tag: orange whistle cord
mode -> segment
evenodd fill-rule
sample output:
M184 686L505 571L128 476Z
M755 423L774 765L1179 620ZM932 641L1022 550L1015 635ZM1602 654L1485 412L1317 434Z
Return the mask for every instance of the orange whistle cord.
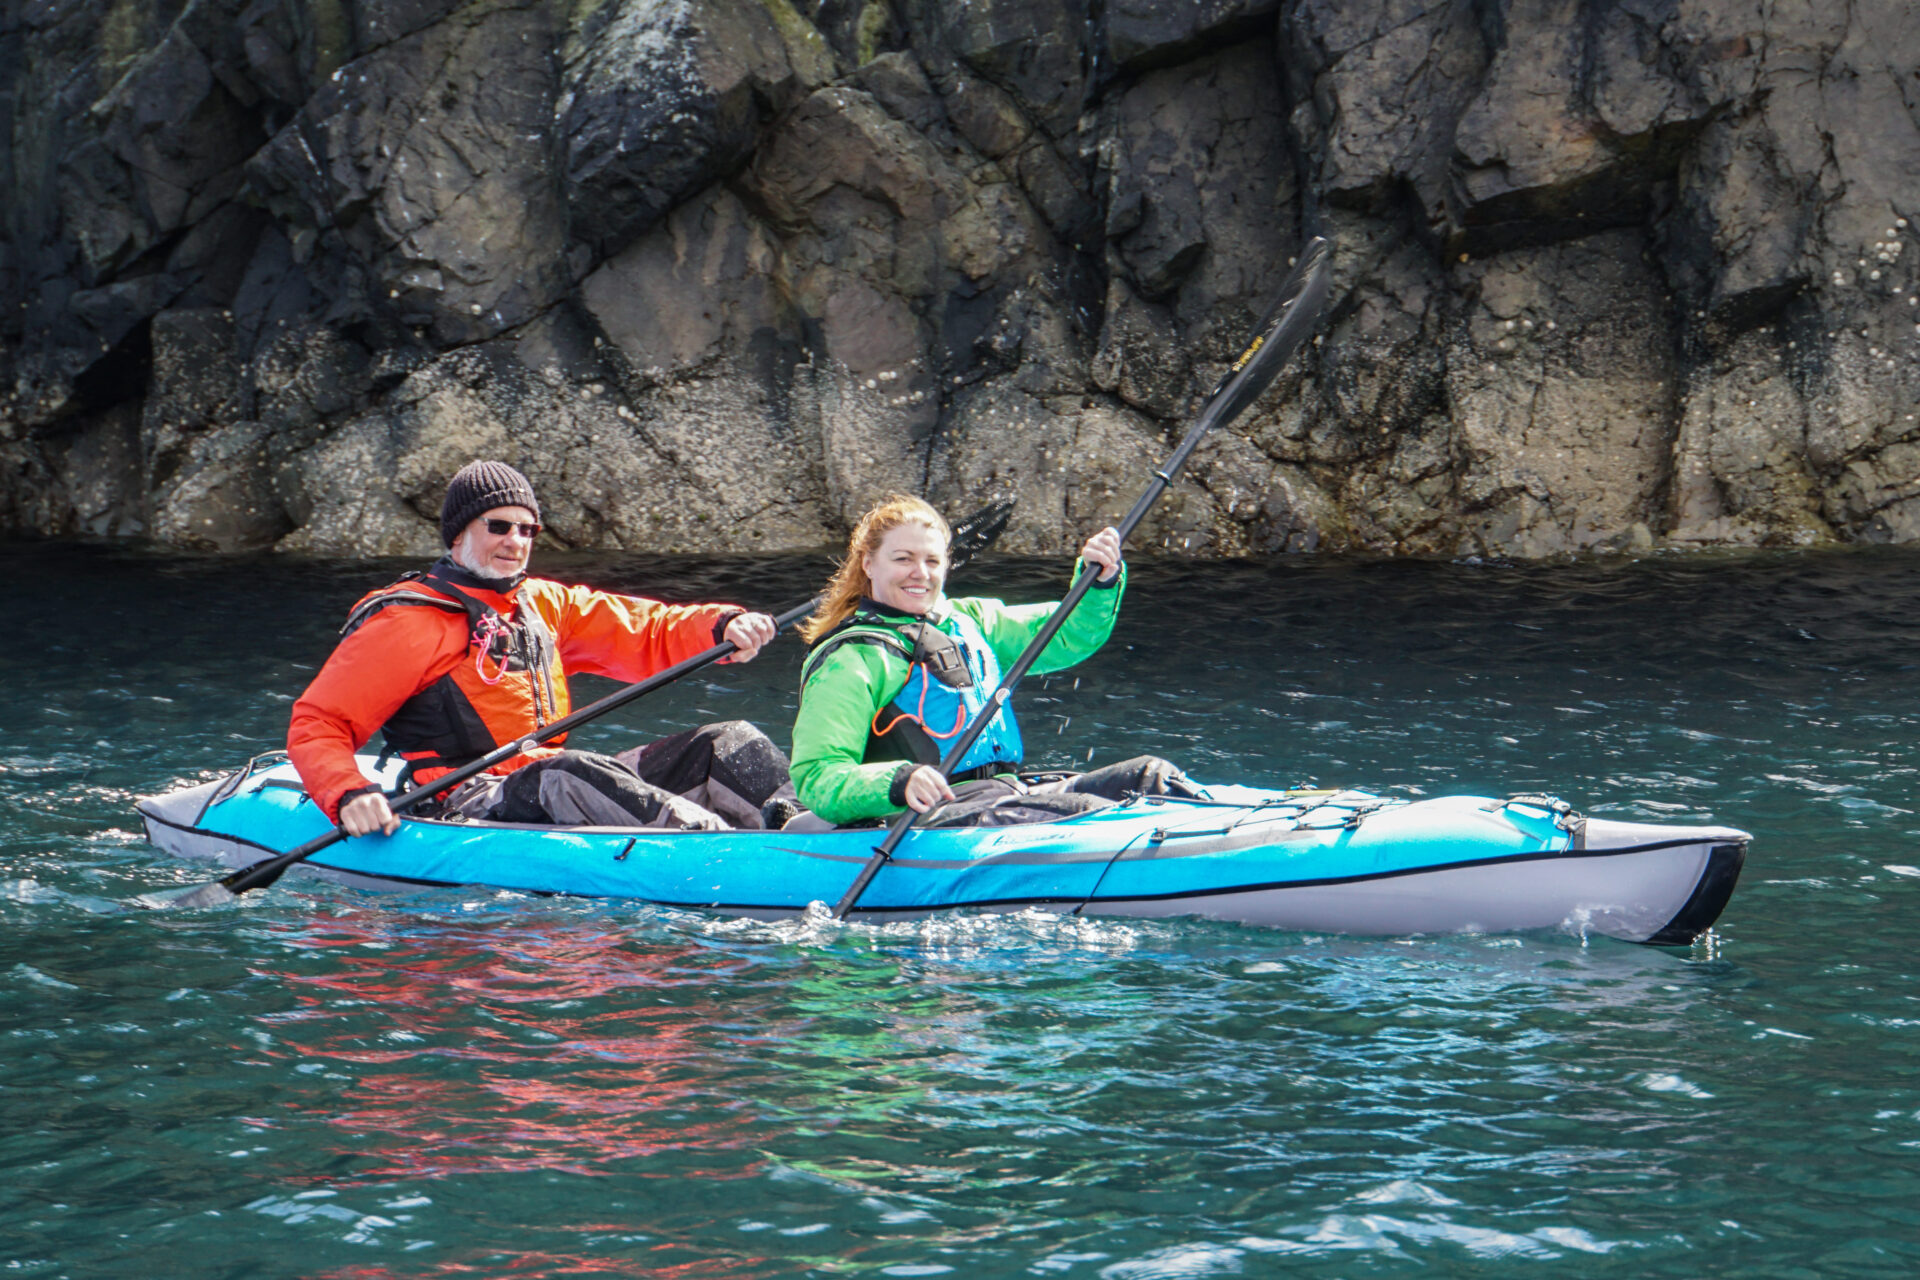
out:
M511 654L503 656L499 661L494 674L489 676L486 670L486 659L493 640L498 636L506 634L507 629L496 615L489 615L481 620L475 629L473 640L475 647L474 663L476 676L489 686L497 684L510 670Z
M932 677L925 664L919 664L922 677L922 688L918 703L918 713L901 712L883 728L878 724L880 715L886 710L885 706L876 711L870 726L875 736L883 736L904 720L910 720L918 724L931 737L937 740L952 738L962 731L966 723L966 708L963 704L956 707L956 718L952 729L944 733L935 731L924 721L925 703Z

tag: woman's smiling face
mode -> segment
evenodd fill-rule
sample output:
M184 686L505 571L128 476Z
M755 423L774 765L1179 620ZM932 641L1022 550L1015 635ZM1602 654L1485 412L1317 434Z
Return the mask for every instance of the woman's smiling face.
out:
M896 526L884 535L877 550L864 556L861 565L871 585L870 597L885 607L914 615L924 615L939 601L947 565L947 540L938 530L915 521Z

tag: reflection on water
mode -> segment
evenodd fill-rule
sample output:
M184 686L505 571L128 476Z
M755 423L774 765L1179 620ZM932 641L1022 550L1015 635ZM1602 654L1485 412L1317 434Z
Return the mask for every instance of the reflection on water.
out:
M134 895L206 878L140 843L130 798L277 746L290 700L327 648L339 611L385 568L176 560L43 547L21 598L37 653L9 652L0 761L1 1228L9 1274L330 1276L799 1275L1179 1277L1221 1275L1906 1275L1914 1269L1920 988L1908 946L1920 884L1913 799L1915 559L1890 553L1524 567L1300 561L1271 566L1141 566L1115 644L1082 670L1035 683L1022 696L1037 753L1059 761L1166 751L1210 778L1370 785L1402 794L1551 789L1598 813L1746 826L1759 840L1718 934L1684 953L1561 934L1365 941L1186 922L1114 922L1025 913L846 927L816 915L762 924L645 907L452 890L386 898L292 879L229 910L193 913L130 909ZM587 736L601 746L738 714L783 727L799 654L793 649L683 685ZM774 603L803 593L799 562L616 562L563 564L609 584ZM973 586L1027 599L1058 581L1056 567L990 562Z
M1695 1026L1730 967L1631 948L1488 938L1419 944L1292 938L1249 949L1240 929L1062 920L1040 912L843 929L822 917L761 925L673 913L622 919L599 912L472 901L484 924L359 908L257 932L281 961L252 968L286 998L259 1018L256 1062L288 1074L281 1108L245 1121L265 1133L298 1133L328 1172L300 1180L350 1198L357 1189L485 1185L503 1175L584 1175L681 1208L652 1229L743 1265L774 1264L734 1238L806 1239L812 1258L978 1248L1037 1233L1085 1231L1062 1207L1076 1197L1133 1206L1155 1221L1170 1190L1234 1186L1243 1211L1264 1215L1307 1194L1368 1211L1326 1215L1228 1249L1307 1256L1447 1240L1477 1255L1613 1248L1566 1221L1518 1234L1454 1223L1481 1182L1671 1179L1673 1151L1734 1120L1706 1089L1642 1060L1594 1062L1568 1042L1610 1024L1615 1044L1659 1042ZM1141 1186L1138 1153L1154 1152L1168 1185ZM284 1193L260 1211L299 1215ZM1676 1115L1662 1094L1696 1103Z
M344 1135L338 1154L355 1159L359 1181L539 1170L594 1174L671 1151L732 1150L751 1141L731 1119L743 1103L713 1093L712 1065L692 1033L729 1015L712 997L743 966L684 948L640 950L603 924L483 933L458 929L391 938L387 919L362 921L357 915L331 919L285 943L332 952L320 972L263 969L294 998L294 1007L258 1019L271 1044L262 1057L287 1061L294 1071L354 1082L351 1103L292 1108L296 1119L322 1121ZM655 1117L714 1107L714 1116L699 1123L663 1125ZM749 1097L750 1080L733 1081Z

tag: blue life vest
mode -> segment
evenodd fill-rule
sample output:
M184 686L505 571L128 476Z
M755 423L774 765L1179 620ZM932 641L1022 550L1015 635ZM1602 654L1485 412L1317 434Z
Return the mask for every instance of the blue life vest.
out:
M937 765L950 745L986 705L1003 675L998 660L974 619L953 609L939 624L862 607L814 647L802 669L802 685L829 651L844 643L870 643L894 650L909 662L909 675L901 690L874 716L864 757L865 762L900 760ZM1015 771L1023 758L1023 739L1009 704L1003 704L948 776L957 781Z

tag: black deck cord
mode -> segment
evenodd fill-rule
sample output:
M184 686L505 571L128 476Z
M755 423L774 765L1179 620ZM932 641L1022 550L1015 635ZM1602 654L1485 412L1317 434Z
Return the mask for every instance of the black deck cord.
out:
M1208 398L1199 418L1165 464L1153 473L1151 482L1117 529L1122 544L1168 487L1199 441L1213 426L1236 419L1267 387L1316 322L1328 296L1329 241L1316 237L1303 248L1275 303L1258 328L1250 344ZM984 706L949 749L937 768L949 777L992 718L1007 704L1012 692L1099 576L1099 567L1088 564L1048 620L1005 675ZM845 919L880 868L891 859L894 850L921 815L908 807L898 818L833 910L835 919Z

